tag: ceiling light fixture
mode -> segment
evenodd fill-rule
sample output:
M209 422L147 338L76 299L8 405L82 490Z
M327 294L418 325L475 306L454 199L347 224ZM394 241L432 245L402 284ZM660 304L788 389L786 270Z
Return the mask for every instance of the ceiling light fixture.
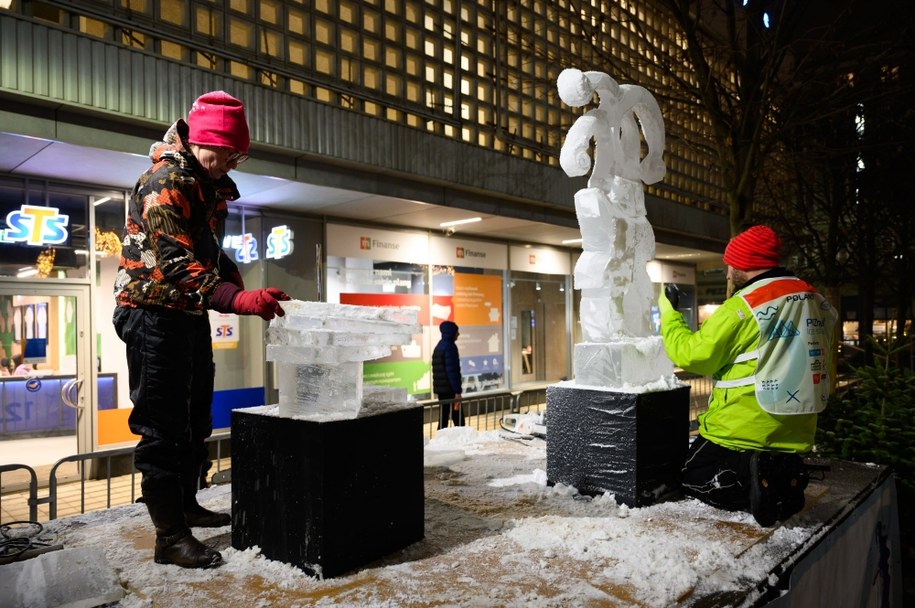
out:
M450 227L482 221L482 217L472 217L468 218L440 223L440 227L445 228Z
M112 199L111 198L110 196L106 196L95 201L93 204L96 207Z
M574 244L579 244L583 242L583 238L576 238L574 239L570 239L562 240L561 243L565 245Z

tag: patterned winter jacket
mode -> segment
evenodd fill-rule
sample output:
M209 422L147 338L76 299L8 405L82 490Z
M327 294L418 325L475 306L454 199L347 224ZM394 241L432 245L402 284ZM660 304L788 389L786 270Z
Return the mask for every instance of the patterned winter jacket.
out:
M225 280L240 284L237 265L221 249L222 230L228 210L226 201L238 199L239 193L234 182L226 176L214 181L190 152L187 144L188 124L179 118L168 130L162 142L154 143L150 150L151 167L139 178L129 205L120 261L114 287L117 304L122 307L163 308L179 310L200 314L208 307L210 297L217 286Z

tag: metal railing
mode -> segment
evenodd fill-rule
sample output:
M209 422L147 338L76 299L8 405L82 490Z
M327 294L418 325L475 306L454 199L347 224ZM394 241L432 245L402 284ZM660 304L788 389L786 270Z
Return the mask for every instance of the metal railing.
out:
M57 519L61 482L58 478L58 469L66 463L76 463L79 471L79 481L80 513L86 513L86 486L89 481L105 481L105 509L120 505L112 503L112 480L130 475L130 502L136 502L136 470L133 466L132 455L135 447L116 449L69 456L56 462L50 472L47 486L48 494L44 497L38 497L39 486L36 472L30 466L19 464L0 465L0 479L3 473L25 469L30 476L26 498L30 521L38 521L38 505L48 505L48 520ZM529 387L513 391L503 391L484 394L469 394L462 398L466 425L480 431L499 430L502 416L509 413L522 414L543 412L547 405L547 385ZM710 378L684 374L677 375L692 387L690 393L690 420L694 421L697 414L705 409L712 384ZM424 434L431 439L437 430L440 411L440 400L420 401L423 408ZM222 472L222 460L228 456L231 432L212 435L207 441L215 444L215 473ZM113 473L118 467L118 460L123 461L130 458L129 472L119 474Z
M21 464L6 464L0 466L0 479L2 479L2 474L6 472L10 472L18 470L25 470L30 476L28 487L27 503L29 507L29 518L32 522L37 520L38 506L38 480L36 472L32 468L27 465ZM0 505L2 505L2 492L0 492Z
M465 425L479 431L498 430L502 415L510 413L526 413L542 411L546 406L546 385L521 390L474 394L465 394L462 398L461 403L464 413ZM421 402L424 407L424 413L425 435L431 439L438 428L441 400L428 400Z
M76 463L79 474L79 482L80 513L86 513L86 488L89 481L105 481L105 508L109 509L113 506L120 506L112 504L112 479L130 476L130 503L136 502L136 478L138 472L133 465L133 454L135 447L131 447L87 453L68 456L57 461L50 470L47 487L47 496L40 497L37 474L31 466L20 464L0 465L0 479L3 473L24 469L30 477L26 500L29 507L29 521L37 521L39 505L48 505L48 520L58 519L59 491L62 482L58 478L58 473L61 466L67 463ZM215 443L215 454L216 474L222 470L223 454L228 452L223 445L231 439L231 434L227 432L211 436L206 443ZM112 472L118 469L116 461L130 458L130 472L118 474ZM67 486L72 482L66 481Z
M712 378L707 376L700 376L684 372L678 372L677 375L680 380L691 386L690 395L690 419L691 423L695 422L698 415L706 410L708 405L708 399L713 386Z

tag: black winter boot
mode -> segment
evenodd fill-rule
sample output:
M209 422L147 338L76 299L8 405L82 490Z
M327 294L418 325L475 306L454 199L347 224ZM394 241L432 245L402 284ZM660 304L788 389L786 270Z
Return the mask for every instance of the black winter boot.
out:
M222 557L220 553L207 547L192 535L189 529L170 536L161 536L157 533L154 561L160 564L172 564L187 568L212 568L222 565Z
M187 524L191 527L195 527L214 528L227 526L231 524L231 516L226 513L215 512L207 509L199 505L194 498L193 504L185 505L184 512Z
M184 513L187 524L191 527L198 527L213 528L231 525L231 516L226 513L214 512L199 505L196 498L198 480L201 478L200 469L191 470L184 479L185 484L183 498Z
M156 530L156 537L154 561L160 564L172 564L187 568L207 568L216 567L222 564L222 558L220 553L206 546L193 536L186 521L183 508L181 487L173 490L144 493L148 510Z

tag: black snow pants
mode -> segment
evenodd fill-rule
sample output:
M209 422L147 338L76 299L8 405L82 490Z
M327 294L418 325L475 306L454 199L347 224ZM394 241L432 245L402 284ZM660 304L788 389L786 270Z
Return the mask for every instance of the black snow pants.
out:
M752 452L742 452L726 448L710 441L701 436L697 436L691 446L682 473L682 485L684 493L716 507L727 510L746 510L750 507L749 496L750 472L749 463Z
M215 370L208 316L161 309L150 310L117 307L113 319L118 336L126 343L130 397L134 406L128 420L131 431L142 436L135 450L135 465L142 475L141 485L144 497L185 494L188 499L195 493L202 465L209 459L205 441L212 432L212 403Z

